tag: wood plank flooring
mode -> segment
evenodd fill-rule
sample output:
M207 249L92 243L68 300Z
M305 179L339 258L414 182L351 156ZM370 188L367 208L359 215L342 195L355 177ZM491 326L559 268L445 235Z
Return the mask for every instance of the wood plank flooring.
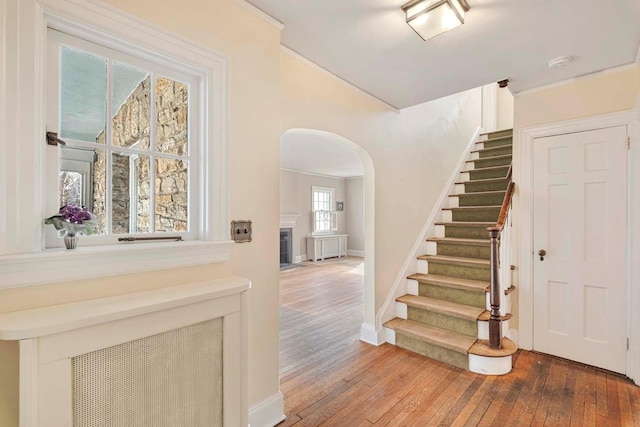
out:
M363 291L362 258L351 258L302 263L304 266L281 272L280 291L280 366L281 390L284 394L286 419L280 426L443 426L640 426L640 388L624 377L588 366L534 352L520 351L516 354L513 372L507 376L491 377L474 374L415 354L387 344L377 347L359 342L359 332L363 317Z

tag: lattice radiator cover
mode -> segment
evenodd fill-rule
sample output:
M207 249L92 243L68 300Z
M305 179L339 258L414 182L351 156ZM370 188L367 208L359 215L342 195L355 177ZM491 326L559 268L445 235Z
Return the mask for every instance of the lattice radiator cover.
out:
M219 318L95 351L72 358L73 387L72 406L74 427L204 427L223 426L223 365L222 361L223 339L223 319Z

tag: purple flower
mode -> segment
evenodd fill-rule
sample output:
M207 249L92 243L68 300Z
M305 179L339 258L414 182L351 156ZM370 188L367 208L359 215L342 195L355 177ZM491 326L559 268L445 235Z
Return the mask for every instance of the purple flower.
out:
M59 213L61 219L70 223L77 224L83 224L85 220L91 220L91 214L85 207L81 207L76 205L66 205L60 208Z

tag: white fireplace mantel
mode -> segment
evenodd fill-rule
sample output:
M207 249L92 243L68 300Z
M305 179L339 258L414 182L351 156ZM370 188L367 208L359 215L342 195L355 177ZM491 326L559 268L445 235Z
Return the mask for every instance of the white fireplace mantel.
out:
M297 220L297 218L301 215L297 214L280 214L280 228L295 228Z

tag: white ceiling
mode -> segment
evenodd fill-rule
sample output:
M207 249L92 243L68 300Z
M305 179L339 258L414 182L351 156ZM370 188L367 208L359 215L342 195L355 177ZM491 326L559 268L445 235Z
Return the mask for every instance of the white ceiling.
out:
M364 175L363 165L358 156L341 142L337 136L326 132L298 129L294 129L286 132L281 139L281 168L337 177L352 177Z
M633 62L640 43L640 0L468 0L471 10L467 13L464 25L425 42L406 24L401 7L406 0L327 0L315 1L285 0L247 0L252 4L284 24L282 44L363 90L398 108L403 108L507 78L511 79L510 90L515 92ZM554 70L547 69L548 60L566 54L575 58L567 67Z

